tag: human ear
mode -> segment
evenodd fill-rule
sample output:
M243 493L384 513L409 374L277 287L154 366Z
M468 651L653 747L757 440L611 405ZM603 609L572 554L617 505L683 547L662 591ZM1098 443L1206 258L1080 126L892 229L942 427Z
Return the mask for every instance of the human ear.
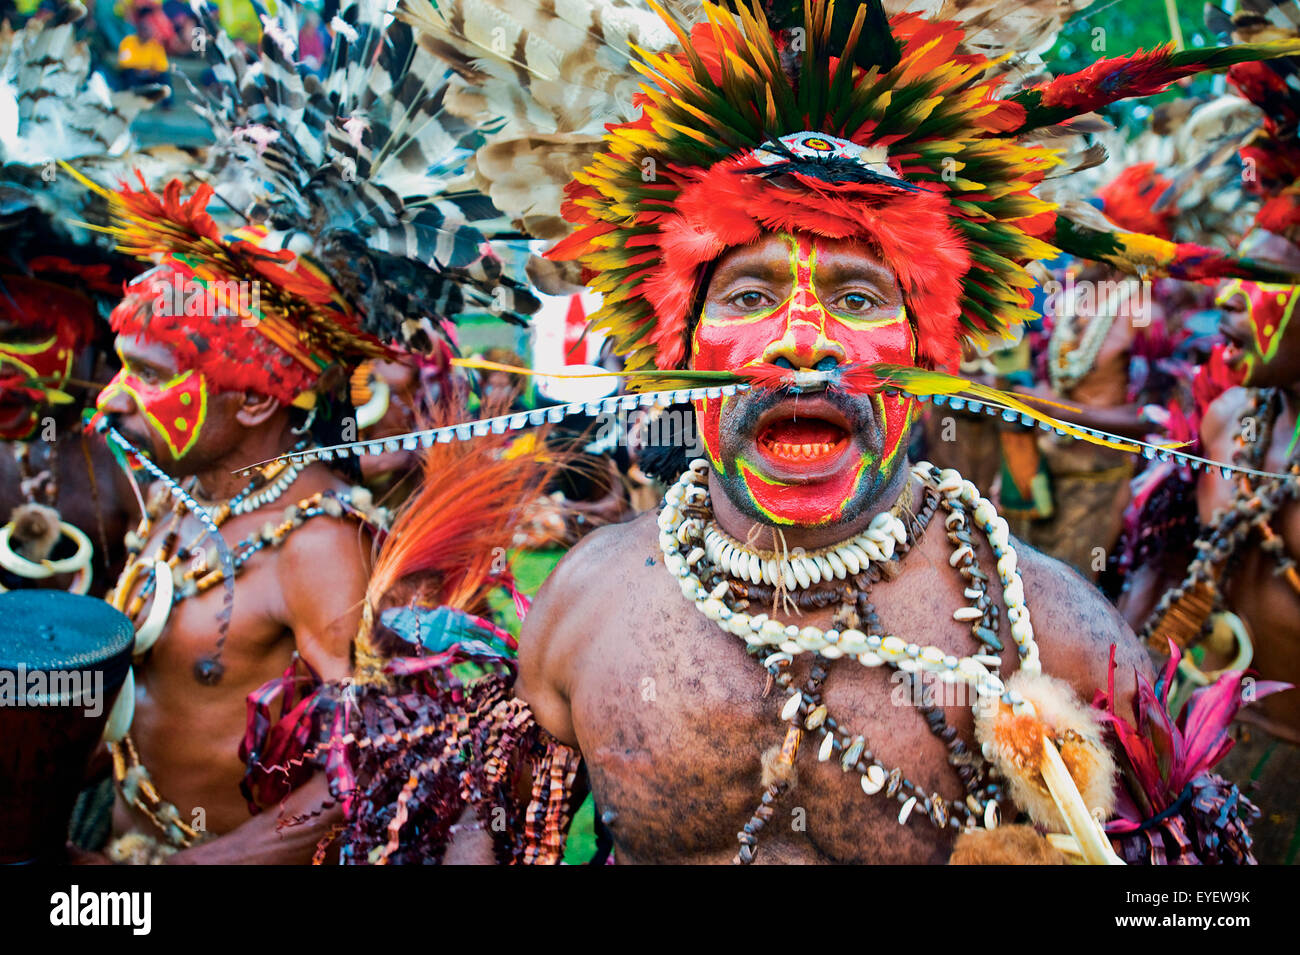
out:
M236 421L246 428L256 427L266 422L281 406L280 400L255 392L245 391L235 415Z

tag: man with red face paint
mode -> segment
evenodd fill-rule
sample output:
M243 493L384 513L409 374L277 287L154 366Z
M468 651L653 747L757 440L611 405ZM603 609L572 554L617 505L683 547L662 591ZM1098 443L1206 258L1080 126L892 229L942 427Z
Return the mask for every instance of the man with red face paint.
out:
M770 696L742 650L688 604L661 565L654 514L596 534L568 555L539 597L522 639L522 690L544 728L584 753L599 808L622 862L727 862L736 855L736 837L780 757L754 750L755 740L769 740ZM860 536L880 513L925 493L908 466L905 445L915 401L907 396L857 395L819 389L785 395L754 391L698 403L697 416L709 459L708 479L718 532L755 553L837 554L836 544ZM774 233L724 253L713 266L692 339L692 368L733 368L760 360L793 369L829 369L856 362L913 363L916 333L889 265L865 241L817 239L805 234ZM897 805L863 799L854 775L815 761L801 769L797 804L806 811L807 827L772 824L764 839L765 862L944 862L953 848L953 832L896 825ZM1105 677L1105 647L1118 638L1125 666L1145 667L1115 613L1060 564L1020 548L1025 591L1034 608L1044 666L1082 689ZM825 702L832 712L851 713L854 732L878 743L880 758L909 762L922 788L937 795L949 766L944 747L911 706L886 704L891 695L866 673L843 672L826 683ZM901 579L874 590L858 620L876 616L917 644L947 644L950 623L929 608L960 601L962 588L951 572L947 539L933 532L919 539ZM845 625L832 600L773 617L801 628ZM595 577L622 580L615 611ZM970 734L969 716L960 713L949 725L959 735ZM750 609L771 611L770 595ZM811 591L837 597L837 585Z
M952 378L965 346L1014 339L1030 316L1028 262L1097 245L1035 190L1063 159L1034 140L1035 132L1176 78L1150 54L1114 58L1025 91L1008 90L993 61L966 43L962 24L886 13L879 2L768 4L755 1L676 13L655 8L668 25L619 16L636 82L603 75L604 86L640 91L599 119L601 146L567 184L562 214L574 228L548 255L580 264L586 284L604 297L592 324L609 335L634 389L687 380L705 454L678 464L659 512L592 533L555 568L522 627L517 693L552 740L581 751L598 814L620 862L823 862L1064 861L1059 846L1093 863L1114 859L1090 818L1114 808L1113 769L1096 714L1078 703L1114 679L1121 695L1149 665L1117 613L1079 575L1017 543L989 500L961 474L908 460L907 437L919 402L930 398L1073 431L1007 395ZM494 2L445 0L409 19L444 52L508 14ZM1135 234L1109 245L1154 271L1244 268L1224 257ZM567 123L539 83L496 146L519 152L533 114ZM591 36L538 7L555 50L583 49ZM458 68L491 100L498 71ZM612 27L611 12L595 4L591 22ZM1015 809L1035 825L999 825ZM1249 47L1233 58L1267 56L1275 48ZM589 127L563 143L589 142ZM552 764L553 781L573 762Z
M198 516L154 485L140 530L128 538L129 562L110 600L137 623L136 702L128 733L112 746L119 795L108 856L116 861L305 863L338 811L324 811L306 825L281 830L276 811L253 816L241 785L245 775L246 699L249 693L298 665L321 681L348 677L369 566L370 534L354 518L369 507L369 495L321 465L275 465L246 476L235 472L302 446L309 438L305 421L327 353L304 336L294 348L283 348L266 322L252 322L246 305L214 276L177 257L133 280L111 318L122 368L98 397L99 416L176 481L215 522L237 562L233 611L222 633L225 572ZM286 811L308 812L328 803L326 784L319 774L287 795Z
M1118 615L1070 569L1014 542L990 503L959 474L908 461L907 444L918 400L900 391L850 385L855 369L953 367L960 353L958 280L972 265L972 250L956 231L938 191L904 181L887 148L806 129L682 173L671 215L647 200L643 218L657 227L646 240L632 223L621 238L593 210L622 225L622 183L599 162L580 177L569 214L583 227L552 254L607 264L604 249L623 240L644 274L606 291L605 324L630 338L631 364L714 372L759 369L780 384L707 395L694 403L705 455L684 468L658 513L596 532L569 553L541 590L521 634L519 692L547 733L583 753L600 820L620 862L907 862L1060 860L1036 834L1012 827L997 833L999 813L1013 811L1009 793L989 775L993 728L974 700L1085 697L1106 683L1108 651L1116 645L1120 672L1146 671L1148 664ZM1098 742L1081 757L1074 783L1088 804L1105 797L1105 749ZM960 630L972 633L982 650L964 658ZM985 585L1000 576L1005 617ZM1004 690L998 670L1022 667ZM693 41L709 58L712 42L698 32ZM957 688L947 704L936 700L938 687ZM659 129L648 115L628 126ZM887 685L877 667L896 670Z
M23 274L7 264L0 277L0 439L6 451L0 454L0 516L6 523L0 570L0 588L56 587L103 595L122 565L122 539L134 501L127 483L106 448L85 435L79 417L83 403L75 397L108 371L104 353L95 346L96 298L114 289L107 263L79 262L48 255L26 259Z
M805 234L779 233L721 261L715 269L692 339L692 367L707 369L737 368L758 361L792 369L830 370L849 363L915 364L915 333L896 283L866 243L822 241ZM764 524L821 526L839 523L879 498L903 459L914 403L908 395L836 397L823 394L793 397L760 410L742 396L705 399L696 404L703 446L728 497L745 515Z

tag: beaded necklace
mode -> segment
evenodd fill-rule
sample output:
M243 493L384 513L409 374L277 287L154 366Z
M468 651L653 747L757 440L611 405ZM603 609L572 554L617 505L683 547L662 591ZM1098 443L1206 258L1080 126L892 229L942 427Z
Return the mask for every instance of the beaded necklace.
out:
M219 566L209 570L210 556L194 545L177 549L178 525L188 509L179 497L171 510L169 527L150 569L151 575L126 611L134 620L160 580L168 582L165 593L158 593L156 603L166 598L166 610L157 634L137 632L136 656L144 654L159 637L172 608L183 599L200 594L221 582L226 576ZM115 781L126 802L138 810L175 848L188 848L206 839L206 833L183 822L175 805L161 796L128 731L118 740L109 742ZM316 516L342 517L345 513L363 513L353 499L356 488L342 494L331 491L320 491L287 507L279 524L269 523L233 546L236 575L253 555L268 546L279 546L297 528ZM275 501L286 491L302 467L287 472L282 461L265 467L241 493L207 511L218 528L233 514L250 512ZM161 517L162 496L151 501L139 528L128 542L128 563L115 594L109 595L115 606L124 600L143 565L138 558L155 522ZM209 685L221 678L222 635L212 655L196 664L196 678ZM174 587L174 580L182 554L191 557L191 567L181 575L181 586ZM238 509L246 500L258 503ZM382 521L382 510L373 514Z
M111 603L135 621L152 595L155 599L146 620L137 626L136 655L142 655L159 639L175 605L222 582L227 577L221 566L210 568L210 553L197 547L201 535L185 547L178 546L180 523L190 509L183 498L176 497L160 547L151 560L140 559L145 545L161 512L162 497L155 497L147 507L138 528L126 537L127 560L115 591L107 597ZM227 501L204 509L213 527L219 528L233 514L250 513L254 508L245 506L247 501L257 499L259 507L274 501L290 486L281 480L293 467L280 460L261 469L243 490ZM267 544L279 545L302 521L301 515L287 516L284 523L239 542L234 567L236 574L252 554ZM225 640L224 631L218 638L213 654L195 664L195 678L209 686L219 681L225 669L220 660ZM126 601L138 577L146 571L149 575L129 605ZM318 494L315 499L299 502L298 508L319 503L326 496ZM178 574L178 566L183 558L188 559L189 568ZM193 492L197 479L191 479L186 491ZM318 509L313 516L327 511ZM291 472L296 477L301 468Z
M1081 334L1078 329L1077 314L1072 309L1062 316L1049 337L1047 366L1052 389L1063 395L1076 386L1093 370L1102 346L1118 316L1118 306L1092 316Z
M715 565L700 540L712 524L706 483L708 462L696 460L667 494L659 520L659 541L666 568L678 578L685 596L721 628L745 640L749 654L760 657L772 683L792 692L780 711L788 730L776 756L764 759L764 788L759 805L738 836L737 864L753 862L759 829L772 817L774 802L791 786L793 766L803 731L823 734L817 758L827 762L838 750L842 770L859 772L861 789L870 797L881 791L901 803L897 821L905 825L917 807L937 828L997 827L1002 792L983 753L971 753L937 707L921 706L928 728L949 747L949 758L963 784L965 797L950 801L911 782L899 768L887 769L870 750L864 736L850 734L829 712L820 694L830 661L850 655L867 668L884 665L912 674L931 671L944 683L964 683L975 687L977 700L997 696L1021 712L1033 709L1016 691L1006 691L999 675L998 609L987 595L987 576L979 569L969 523L971 517L988 538L999 572L1022 667L1038 671L1038 653L1006 524L972 485L951 469L942 471L922 462L912 470L928 491L920 512L903 521L898 508L872 521L874 528L892 527L896 520L904 531L889 562L871 561L857 574L833 574L831 579L846 581L841 592L796 589L793 599L798 608L826 607L839 598L841 607L832 630L784 625L763 614L745 614L751 600L777 596L786 580L766 586L753 580L752 561L735 556ZM935 647L920 647L884 633L868 594L872 583L901 574L901 561L924 532L939 503L948 512L944 523L954 550L949 562L966 579L965 597L973 603L954 612L954 619L970 623L983 652L962 659ZM798 653L815 653L807 684L794 690L788 668ZM727 606L727 596L741 596L744 606Z

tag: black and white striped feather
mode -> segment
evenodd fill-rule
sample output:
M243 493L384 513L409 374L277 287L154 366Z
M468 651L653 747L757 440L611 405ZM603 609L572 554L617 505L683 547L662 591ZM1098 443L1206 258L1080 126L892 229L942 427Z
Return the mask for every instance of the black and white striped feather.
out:
M452 317L465 308L489 308L503 318L521 321L538 306L526 285L503 273L488 243L513 240L510 224L485 195L468 185L465 163L492 128L465 121L445 110L447 68L419 48L408 25L389 16L385 0L348 0L332 24L335 36L324 74L319 76L300 58L297 41L303 7L298 0L282 0L274 17L255 4L263 21L263 35L255 52L243 53L220 28L211 9L192 0L196 17L210 38L204 52L217 83L202 92L203 110L217 138L210 169L217 194L247 218L266 224L278 242L315 260L362 313L366 330L384 339L419 346L407 316Z

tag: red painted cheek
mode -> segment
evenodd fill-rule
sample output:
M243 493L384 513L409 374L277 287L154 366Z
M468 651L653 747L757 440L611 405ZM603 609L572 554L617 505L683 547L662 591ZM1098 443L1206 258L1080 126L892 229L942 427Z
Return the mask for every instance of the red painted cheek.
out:
M1290 298L1290 291L1280 292L1257 286L1249 286L1248 293L1251 299L1251 309L1250 314L1253 334L1258 352L1261 358L1268 361L1270 349L1282 331L1287 321L1287 304Z
M205 411L202 375L192 373L185 380L167 389L156 389L144 394L144 409L153 423L163 435L175 455L180 458L191 448L197 437Z
M0 342L0 354L9 357L5 364L15 364L24 371L41 380L42 384L58 387L62 385L69 373L71 357L71 345L57 338L50 346L39 351L29 352L6 348L4 344Z
M768 345L782 337L785 317L784 310L774 315L750 322L719 323L704 318L698 323L694 337L692 367L703 370L735 370L760 360Z
M206 388L204 376L196 372L190 372L166 387L147 384L134 375L122 370L102 391L97 402L98 409L102 412L113 394L124 391L133 399L145 420L164 439L174 458L183 457L193 446L206 416Z
M915 339L910 323L905 318L892 323L866 328L855 327L847 323L831 318L827 323L826 335L843 346L848 364L869 364L882 363L912 365L915 359Z
M721 458L720 435L720 420L723 408L728 399L724 397L719 399L700 399L692 402L695 412L697 429L705 451L716 470L726 473Z
M885 438L882 454L882 461L887 464L897 457L904 449L904 445L912 419L912 411L915 403L912 397L900 394L892 396L880 395L876 398L876 408L883 418L885 426Z

